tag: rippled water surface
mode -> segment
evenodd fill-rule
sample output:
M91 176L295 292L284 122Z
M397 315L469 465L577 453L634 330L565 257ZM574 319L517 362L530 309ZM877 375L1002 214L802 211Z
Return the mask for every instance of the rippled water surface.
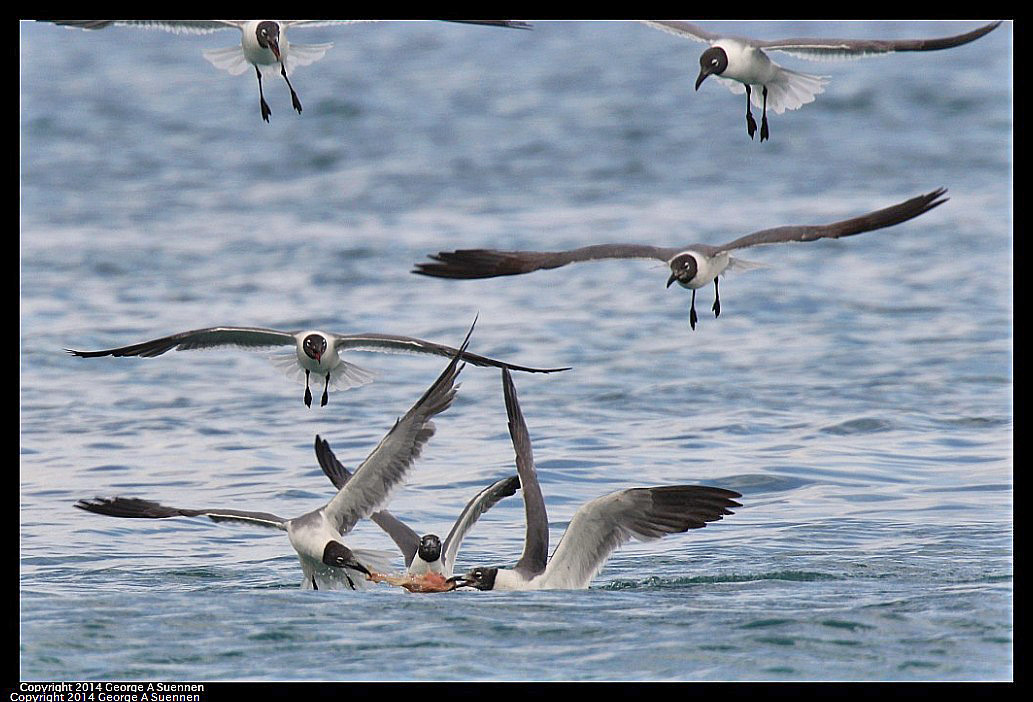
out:
M24 679L317 680L1000 680L1013 677L1012 27L1009 22L976 43L947 51L821 64L783 57L785 66L831 76L825 93L799 111L771 116L771 140L760 145L746 136L742 99L712 80L693 90L701 45L630 22L539 22L527 32L429 22L298 30L292 41L335 43L323 60L292 75L305 112L293 114L283 80L267 70L271 123L260 120L254 75L231 76L213 69L201 52L236 42L233 32L199 36L116 28L91 33L29 22L21 25L20 676ZM527 365L574 367L561 375L514 375L529 427L555 545L579 504L629 486L696 482L738 490L742 508L708 528L619 549L586 591L414 595L382 585L365 592L301 592L298 562L284 534L198 519L117 520L73 509L76 499L120 494L187 507L235 506L295 517L333 495L312 454L313 436L325 436L345 465L356 466L444 367L444 359L355 353L352 360L379 374L374 385L332 394L327 408L310 408L261 351L174 352L158 358L70 358L61 348L108 348L202 326L235 325L400 333L457 345L477 314L471 350ZM753 249L743 255L764 267L723 277L721 318L712 316L713 287L698 290L699 325L689 331L689 291L665 287L665 267L644 261L593 263L509 278L459 282L410 275L413 263L436 251L472 247L559 249L595 243L718 244L768 226L833 222L942 187L950 202L906 224L849 239ZM443 534L474 492L515 470L497 371L468 366L458 396L391 509L419 531ZM925 37L968 31L973 22L714 23L708 27L757 36ZM519 493L489 511L464 543L458 566L514 564L523 546L523 507ZM392 549L386 535L365 521L347 538L353 546Z

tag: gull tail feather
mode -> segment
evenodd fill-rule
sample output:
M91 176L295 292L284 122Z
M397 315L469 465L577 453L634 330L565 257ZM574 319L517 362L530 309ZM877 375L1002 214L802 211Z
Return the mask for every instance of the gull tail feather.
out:
M330 386L338 390L345 390L365 385L374 382L377 373L365 369L342 359L339 365L331 371ZM301 384L305 384L305 370L298 365L297 356L293 351L282 354L276 354L269 357L270 361L284 372L287 377ZM310 376L309 383L314 384L320 382L322 378Z
M215 67L226 71L232 75L239 75L245 72L248 68L249 64L245 58L240 45L218 49L204 50L203 56Z
M767 102L768 109L778 114L782 114L785 110L795 110L806 104L814 101L817 95L823 92L828 81L828 77L803 73L781 68L778 80L767 84L768 91ZM763 98L762 91L754 89L751 96L751 102L758 107L763 107Z
M297 67L309 65L321 59L333 45L332 43L308 44L304 44L290 43L289 50L283 61L286 72L289 77Z

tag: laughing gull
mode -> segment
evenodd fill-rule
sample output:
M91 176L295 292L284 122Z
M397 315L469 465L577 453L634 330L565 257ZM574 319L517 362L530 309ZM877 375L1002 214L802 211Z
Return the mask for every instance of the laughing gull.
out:
M930 51L956 47L978 39L996 28L1002 21L996 21L964 34L940 38L892 40L798 38L781 40L760 40L712 33L692 23L674 20L664 21L649 20L643 23L674 34L710 44L699 58L701 69L695 83L695 90L710 74L723 83L734 93L747 95L747 131L752 140L757 128L750 106L751 101L763 111L760 133L760 142L768 138L767 110L769 106L779 115L787 109L794 110L814 100L817 94L823 92L827 77L802 73L783 68L771 60L764 51L781 51L796 57L813 60L843 60L906 51ZM760 97L753 94L751 87L760 87Z
M311 407L312 396L309 387L310 373L325 380L320 406L327 405L330 385L343 390L371 383L375 374L340 358L339 352L351 350L390 353L428 354L448 357L458 352L455 348L411 337L376 333L343 335L314 330L292 332L261 328L239 327L213 327L188 331L123 347L94 351L80 351L65 349L70 354L81 357L126 356L152 357L161 355L170 350L205 349L227 346L243 347L249 349L282 346L295 346L295 353L282 355L272 360L284 370L305 384L304 403ZM511 364L463 351L462 359L474 365L501 367L532 373L552 373L570 369L566 368L539 369Z
M451 406L458 387L454 382L465 365L458 365L461 353L457 352L447 367L411 409L396 423L333 498L326 505L294 519L286 519L272 514L231 509L182 509L140 499L120 497L80 500L75 506L94 513L127 518L156 518L205 516L214 521L235 521L283 530L297 552L304 576L301 585L303 589L363 588L370 573L387 571L390 555L382 552L347 548L342 539L359 520L369 516L388 503L393 493L406 479L426 443L436 433L432 418ZM461 348L465 349L469 339L469 333Z
M712 309L717 317L721 309L718 291L718 276L728 269L749 269L761 265L731 257L730 251L766 244L845 237L898 224L918 216L946 202L948 198L938 199L947 192L944 187L892 206L850 219L823 225L792 225L757 231L720 246L693 244L683 247L661 247L633 244L604 244L557 252L505 251L486 249L471 249L442 252L428 256L436 262L417 263L413 273L442 278L471 279L523 274L539 270L557 268L571 263L607 259L657 259L667 264L671 271L667 287L676 281L681 287L693 290L690 308L690 326L695 329L697 317L694 305L696 289L713 282L715 287L715 300Z
M682 485L624 489L590 501L576 511L551 558L548 558L549 527L544 500L536 474L529 435L510 375L504 368L502 375L509 425L525 506L526 530L522 555L513 568L478 567L455 579L458 587L472 587L482 590L585 589L615 549L633 539L645 541L658 539L666 535L703 527L732 513L729 508L742 506L731 498L741 497L739 492L715 487Z
M277 66L290 91L293 108L300 114L302 105L288 77L297 66L306 66L322 58L333 43L307 44L289 44L286 34L289 27L309 27L379 21L375 20L62 20L58 21L48 20L61 25L91 30L100 29L110 26L131 26L162 29L174 33L207 34L222 29L238 29L241 33L241 45L204 51L205 58L216 67L234 75L244 74L249 64L254 67L259 84L261 116L268 123L271 111L264 98L260 66ZM531 24L513 20L443 20L453 22L530 29Z
M481 516L501 500L514 494L520 485L519 477L514 475L500 480L483 489L469 501L460 514L443 543L436 534L420 535L386 510L372 513L369 518L388 534L402 552L409 575L438 574L447 578L453 575L454 565L462 540ZM352 478L352 473L340 463L330 448L328 442L316 435L315 450L318 461L325 474L339 490Z

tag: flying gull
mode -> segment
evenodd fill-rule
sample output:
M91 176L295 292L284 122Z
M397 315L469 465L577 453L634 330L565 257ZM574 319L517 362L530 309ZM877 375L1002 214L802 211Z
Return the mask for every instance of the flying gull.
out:
M643 20L645 24L693 40L711 44L700 56L701 69L695 83L696 91L708 76L713 75L734 93L747 95L747 131L752 140L757 129L749 103L762 109L760 136L761 143L769 137L767 118L768 106L780 115L787 109L794 110L814 100L828 81L826 77L797 72L781 67L769 58L765 51L780 51L799 58L814 60L844 60L899 52L940 50L959 46L974 41L996 28L1002 21L997 21L960 35L926 39L905 39L899 40L799 38L780 40L760 40L714 33L688 22L676 20ZM753 94L752 87L760 88L760 96Z
M320 406L327 405L330 385L342 390L371 383L375 374L340 358L340 352L348 350L390 353L425 354L449 357L457 352L455 348L407 336L374 333L358 334L337 334L315 330L289 331L262 328L222 326L188 331L127 346L96 351L65 350L72 355L87 358L107 356L123 357L128 356L153 357L161 355L170 350L205 349L230 346L252 349L294 345L295 353L273 359L283 370L305 384L304 403L311 407L312 396L308 385L311 373L325 381ZM461 359L477 366L507 367L513 370L536 373L559 372L570 368L541 369L515 365L464 351Z
M728 269L749 269L759 265L730 256L732 251L759 245L846 237L899 224L922 214L947 201L945 187L931 192L892 206L856 217L823 225L791 225L762 230L741 237L723 245L692 244L680 247L663 247L635 244L602 244L555 252L521 251L507 251L488 249L466 249L440 252L430 256L433 262L416 263L413 273L434 277L461 279L472 279L524 274L539 270L557 268L571 263L609 259L655 259L665 262L671 270L666 286L676 282L682 287L693 291L690 306L690 326L695 329L697 318L694 302L696 290L713 281L715 288L715 299L712 310L717 317L721 310L717 278Z
M175 33L203 34L223 29L238 29L241 33L241 45L203 51L205 58L216 67L236 76L244 73L249 65L254 67L259 84L261 116L268 123L271 111L264 97L260 66L277 66L290 91L293 108L300 114L303 108L289 78L295 67L308 65L322 58L333 43L305 44L290 44L287 39L287 29L379 21L375 20L48 20L60 25L91 30L101 29L110 26L129 26L161 29ZM530 29L530 24L514 20L444 20L453 22Z

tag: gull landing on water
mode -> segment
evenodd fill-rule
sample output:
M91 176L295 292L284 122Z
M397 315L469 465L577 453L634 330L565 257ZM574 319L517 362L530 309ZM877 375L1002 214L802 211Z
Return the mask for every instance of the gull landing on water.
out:
M287 29L291 27L312 27L380 21L376 20L59 20L52 23L85 29L100 29L110 26L130 26L162 29L174 33L209 33L222 29L238 29L241 33L241 45L204 51L205 58L216 67L236 76L244 73L249 65L254 67L259 84L261 117L268 123L271 111L264 97L260 66L277 66L290 91L293 108L300 114L302 110L301 102L288 77L297 66L306 66L322 58L333 43L305 44L290 44L287 39ZM530 24L514 20L443 20L453 22L530 29Z
M494 590L586 589L614 550L633 539L647 541L705 526L733 513L729 509L742 506L732 499L742 496L736 491L707 486L677 485L621 490L588 502L576 511L551 558L548 557L549 527L544 500L536 473L529 435L509 372L503 369L502 378L510 432L525 505L526 532L523 553L513 569L478 567L455 579L456 586Z
M813 60L844 60L897 52L941 50L958 46L974 41L996 28L1002 21L997 21L960 35L927 39L884 40L803 38L767 41L712 33L692 23L675 20L661 21L644 19L645 24L674 34L711 45L699 58L701 69L695 83L696 91L708 76L713 75L734 93L747 95L747 130L751 140L758 129L750 108L751 102L762 110L760 142L769 138L767 118L768 106L780 115L787 109L794 110L814 100L828 82L826 77L797 72L781 67L767 56L766 51L781 51L796 57ZM752 87L759 88L760 96L753 94Z
M286 519L273 514L232 509L187 509L167 506L147 500L119 497L80 500L75 506L86 511L115 517L132 518L207 517L216 522L233 521L286 531L291 544L297 552L303 572L302 589L363 588L371 574L389 570L390 553L347 548L342 539L359 520L369 516L387 504L394 492L407 478L424 446L435 432L433 417L447 409L452 403L458 388L455 382L464 365L458 365L469 339L469 334L447 367L409 411L397 421L373 451L326 505L294 519Z
M757 231L720 246L693 244L683 247L661 247L633 244L604 244L557 252L505 251L486 249L472 249L443 252L429 256L434 262L417 263L413 273L434 277L461 279L474 279L523 274L539 270L557 268L571 263L609 259L653 259L662 261L669 266L671 274L667 281L667 287L676 282L682 287L693 291L690 306L690 326L695 329L697 318L694 302L696 290L712 282L715 288L715 299L712 310L717 317L721 310L717 278L728 269L744 269L759 266L730 255L733 250L768 244L846 237L899 224L918 216L946 202L946 189L941 188L898 204L853 218L824 225L792 225Z
M373 352L434 355L450 357L459 351L455 348L411 337L376 333L344 335L313 330L293 332L262 328L238 327L215 327L188 331L123 347L94 351L65 350L77 357L127 356L156 357L170 350L205 349L230 346L250 349L283 346L295 346L295 353L274 359L282 368L305 384L304 402L310 408L312 400L308 382L312 373L325 381L320 406L328 404L328 391L331 385L342 390L367 384L373 381L373 373L342 359L338 353L351 350ZM549 373L563 371L570 368L540 369L510 364L468 352L463 348L462 360L478 366L490 366L534 373Z
M481 516L501 500L514 494L520 485L518 476L511 476L500 480L483 489L466 504L443 543L436 534L420 535L386 510L372 513L369 518L388 534L402 552L408 575L421 576L429 573L449 578L453 575L455 561L462 541ZM326 441L317 435L315 445L317 459L325 474L339 490L353 477L352 473L339 462ZM397 585L406 586L401 582L391 582Z

